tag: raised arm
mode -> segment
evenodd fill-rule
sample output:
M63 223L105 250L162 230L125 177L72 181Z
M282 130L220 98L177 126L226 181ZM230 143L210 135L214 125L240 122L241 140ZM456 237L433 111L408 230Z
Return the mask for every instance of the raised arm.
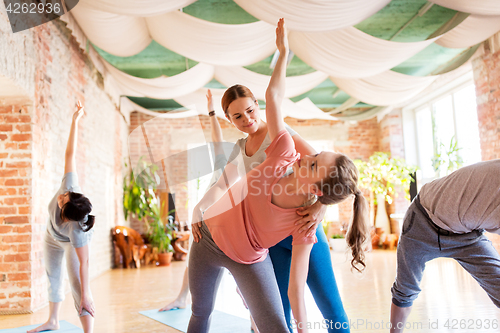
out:
M213 104L212 94L210 89L208 89L206 97L207 97L207 108L208 108L211 127L211 138L214 145L214 149L215 155L223 155L224 151L222 145L223 140L222 131L218 120L215 114L215 110Z
M278 23L276 30L276 44L280 54L271 77L269 85L266 91L266 117L268 128L269 136L272 141L275 138L279 132L285 129L285 123L284 123L281 111L281 106L285 92L285 84L287 59L289 48L284 20L282 17Z
M310 254L313 244L301 244L292 246L292 255L290 271L290 278L289 282L288 295L294 318L296 321L297 333L308 333L307 324L307 316L304 295L305 288L308 272Z
M215 142L222 142L223 138L221 128L219 123L215 115L215 109L213 105L213 103L212 94L210 89L208 89L206 97L207 97L207 107L209 112L211 127L211 133L212 141Z
M73 114L71 127L66 149L65 156L65 173L72 172L76 172L76 159L75 159L77 147L78 125L79 121L84 114L84 108L81 102L79 100L77 106L77 111Z
M300 156L313 155L317 153L317 152L308 142L303 139L300 135L296 134L297 135L292 136L292 138L294 142L296 151L302 155Z

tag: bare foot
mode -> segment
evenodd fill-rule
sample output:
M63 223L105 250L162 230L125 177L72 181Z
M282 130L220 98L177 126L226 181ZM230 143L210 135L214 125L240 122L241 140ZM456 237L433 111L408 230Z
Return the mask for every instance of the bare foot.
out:
M54 330L58 330L60 327L58 322L51 321L47 321L47 322L38 327L33 329L29 331L27 331L27 333L31 333L47 331Z
M159 312L168 311L174 309L182 309L186 308L187 304L187 301L184 299L177 299L175 300L159 310Z

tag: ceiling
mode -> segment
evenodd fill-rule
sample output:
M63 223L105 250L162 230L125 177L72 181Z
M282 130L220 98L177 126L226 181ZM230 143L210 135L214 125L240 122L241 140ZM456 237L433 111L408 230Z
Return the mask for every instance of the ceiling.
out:
M457 12L434 4L429 7L429 3L424 0L393 0L384 8L374 15L356 25L357 29L378 38L400 42L412 42L425 40L453 19ZM128 57L120 57L112 55L94 46L101 56L117 68L133 76L144 78L155 78L163 75L172 76L181 73L197 64L197 62L175 53L153 41L148 47L138 54ZM415 76L423 76L440 73L454 63L473 54L478 45L466 49L446 48L433 43L415 55L392 69L397 72ZM241 24L259 21L240 7L233 0L199 0L181 10L185 13L201 19L217 23L228 24ZM327 79L309 92L292 98L295 103L307 97L319 107L324 110L330 110L339 107L351 97L344 92L339 90L331 80ZM153 110L170 110L182 108L181 105L172 100L158 100L147 98L130 97L132 101L146 108ZM296 76L316 71L294 55L287 69L287 76ZM269 75L273 72L270 67L272 56L244 68L263 74ZM226 88L214 79L205 86L209 88ZM373 107L364 103L359 103L351 107L355 109ZM424 14L420 16L419 11L427 9Z

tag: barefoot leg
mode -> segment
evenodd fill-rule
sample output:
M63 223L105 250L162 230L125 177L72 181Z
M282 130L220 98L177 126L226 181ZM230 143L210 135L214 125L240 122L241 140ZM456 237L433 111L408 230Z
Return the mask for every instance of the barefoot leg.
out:
M182 287L176 299L159 310L160 311L168 311L177 308L181 309L186 307L187 305L189 292L188 275L188 268L186 267L184 274Z
M62 302L56 302L58 303L50 302L49 303L49 318L47 322L36 328L29 331L27 332L29 333L40 332L50 330L55 330L59 329L59 312Z
M80 317L80 321L81 321L84 332L85 333L93 333L94 323L94 318L90 315L87 315Z

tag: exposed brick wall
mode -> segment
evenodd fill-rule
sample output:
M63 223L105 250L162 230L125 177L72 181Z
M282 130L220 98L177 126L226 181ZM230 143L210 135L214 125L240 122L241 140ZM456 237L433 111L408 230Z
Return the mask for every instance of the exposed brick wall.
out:
M473 67L477 101L477 108L482 159L483 161L500 158L500 134L499 130L500 126L500 51L492 53L488 47L489 43L485 43L485 53L472 61Z
M360 159L366 161L374 152L379 151L380 147L379 139L380 135L380 126L378 123L376 118L361 122L351 124L349 128L349 137L344 149L339 149L339 151L343 152L353 159ZM353 200L352 198L345 201L339 205L340 222L344 224L348 223L351 220ZM369 193L365 192L365 197L369 200Z
M379 149L379 125L375 119L359 122L348 122L317 120L303 120L292 118L286 118L285 122L307 140L319 140L331 142L331 149L342 152L353 158L359 158L366 159ZM131 132L137 129L141 124L150 121L146 127L148 137L154 156L160 151L165 157L187 149L189 143L193 143L187 130L197 128L201 128L205 134L206 141L210 141L210 124L208 116L175 119L157 118L152 122L153 117L136 112L132 112L131 117ZM188 197L186 184L180 184L170 189L175 193L177 214L179 219L184 222L187 218L186 201ZM225 121L220 121L225 141L234 142L243 135L229 123ZM136 136L130 143L132 148L130 152L132 159L136 159L140 156L148 156L149 152L144 144L141 145ZM348 223L351 217L352 209L352 200L347 200L339 205L339 215L342 223ZM144 227L141 222L131 219L131 226L140 232L145 232ZM181 164L175 167L175 172L178 177L186 174L186 165Z
M11 103L9 98L0 97L0 104L7 105L8 109L15 121L7 122L4 115L0 113L0 186L8 192L0 193L0 210L6 209L8 215L0 213L0 264L2 268L0 276L0 312L34 311L47 303L46 278L42 248L48 215L47 206L60 185L64 170L64 153L76 101L80 99L85 105L86 115L80 123L78 142L77 169L80 185L93 204L93 213L96 217L95 230L91 245L91 277L95 277L111 267L111 251L110 228L117 224L124 224L122 204L122 186L125 160L128 154L126 143L129 130L126 121L102 89L102 81L92 64L78 46L63 23L57 20L23 32L12 34L8 25L4 7L0 5L0 75L7 78L20 87L24 94L26 102L22 104ZM15 163L17 174L1 174ZM3 216L14 216L18 223L12 224ZM7 239L10 245L17 241L14 246L3 246ZM3 281L3 272L7 273Z
M32 235L30 222L31 218L31 199L29 195L31 182L31 149L30 145L32 132L31 125L31 118L28 105L4 105L0 104L0 310L11 307L18 308L29 308L31 292L30 288L31 272L30 252Z
M500 50L492 50L493 44L487 41L483 44L484 48L483 54L472 61L475 85L476 89L478 122L480 139L481 151L483 161L500 158L500 59ZM492 234L487 235L492 241L498 251L500 251L500 235ZM500 33L491 39L500 40Z
M380 122L380 150L386 152L390 152L391 156L394 157L405 158L403 135L402 118L402 113L400 109L391 111L388 115L387 113Z
M380 151L390 153L391 157L401 158L405 159L402 117L402 113L400 109L397 109L384 116L380 123ZM405 195L404 190L400 189L391 204L386 203L386 208L389 216L394 213L404 214L409 205L409 201L405 199ZM391 223L391 232L399 234L399 222L394 219L390 219Z

